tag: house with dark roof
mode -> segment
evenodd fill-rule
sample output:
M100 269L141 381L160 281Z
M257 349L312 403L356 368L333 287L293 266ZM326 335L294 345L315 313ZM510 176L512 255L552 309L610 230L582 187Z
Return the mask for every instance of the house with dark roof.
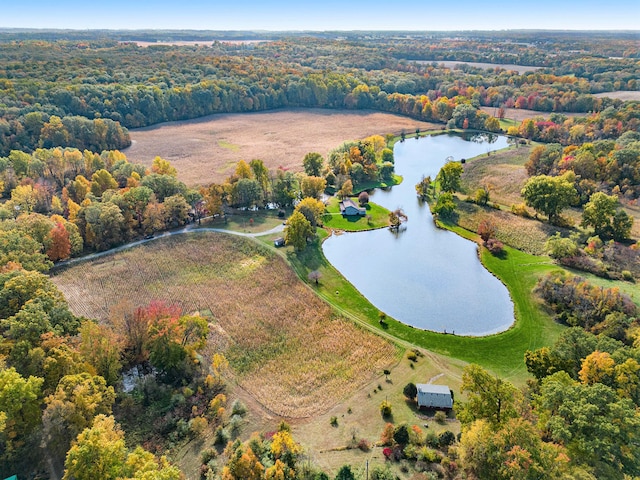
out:
M339 205L341 214L345 216L357 216L355 215L364 216L366 213L366 209L358 206L351 198L346 198L341 201Z

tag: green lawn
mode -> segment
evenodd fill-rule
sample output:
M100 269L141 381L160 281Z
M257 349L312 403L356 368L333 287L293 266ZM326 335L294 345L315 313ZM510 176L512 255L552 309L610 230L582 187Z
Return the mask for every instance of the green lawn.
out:
M372 190L376 188L388 188L399 184L403 181L403 177L399 175L394 174L393 178L390 182L378 181L368 181L360 183L353 188L353 194L356 195L363 191L367 191Z
M349 231L359 231L380 228L387 226L389 211L386 209L374 203L369 203L366 207L367 212L365 216L344 216L340 213L339 204L340 200L336 197L332 197L327 206L327 212L323 217L323 225L328 228Z
M379 322L379 311L346 280L326 259L322 253L320 242L327 232L319 231L321 237L301 252L296 253L288 247L281 250L301 278L306 282L309 271L318 270L322 276L318 285L310 284L317 294L329 302L342 314L366 325L382 334L400 340L403 345L413 344L444 355L466 361L476 363L517 384L523 384L528 376L523 359L526 350L553 344L564 327L557 324L543 310L531 293L539 277L559 268L546 257L534 256L506 247L503 258L494 257L484 249L480 257L488 269L506 284L515 305L516 322L512 328L500 334L484 337L467 337L443 334L417 329L387 317L384 329ZM474 234L454 227L455 232L470 236Z

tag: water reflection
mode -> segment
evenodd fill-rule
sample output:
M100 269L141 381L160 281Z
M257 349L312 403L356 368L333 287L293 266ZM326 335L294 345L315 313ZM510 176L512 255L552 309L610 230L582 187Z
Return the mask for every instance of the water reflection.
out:
M473 157L508 146L506 137L493 135L480 142L477 135L470 141L458 136L441 135L407 140L395 146L396 172L404 177L403 183L386 191L378 190L371 194L371 200L391 210L402 209L409 218L400 232L392 232L388 229L345 234L328 238L323 245L325 256L348 280L380 310L409 325L429 330L466 335L485 335L506 330L513 322L513 306L505 286L489 273L478 260L476 244L447 231L436 229L428 206L416 198L415 185L424 176L435 177L447 158L451 156L456 160Z

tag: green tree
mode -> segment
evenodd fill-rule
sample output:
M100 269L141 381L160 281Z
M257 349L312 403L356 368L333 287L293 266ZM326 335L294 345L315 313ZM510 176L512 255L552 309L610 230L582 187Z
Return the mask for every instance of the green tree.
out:
M406 397L411 400L415 400L415 399L417 395L417 388L415 384L411 382L404 387L403 392L405 396Z
M429 196L432 187L431 182L431 177L429 176L425 177L423 176L420 182L415 186L417 194L422 200L426 200Z
M453 198L453 194L449 192L445 192L438 195L437 199L436 204L433 208L433 213L443 218L451 218L455 212L456 206Z
M351 467L348 465L343 465L338 472L335 478L335 480L356 480L356 478L352 471L351 472Z
M272 199L280 208L287 208L293 206L293 204L298 195L297 181L296 178L292 172L285 171L279 168L276 172L276 178L273 187L273 192Z
M300 211L294 211L287 221L286 224L284 233L285 237L285 243L288 245L292 245L296 251L301 251L306 247L307 239L313 235L313 228L311 224Z
M318 177L321 175L323 168L324 160L321 154L315 152L311 152L306 154L303 160L303 165L306 175L311 176Z
M459 410L458 417L463 425L468 425L479 419L484 419L494 426L498 426L510 419L518 416L517 407L521 394L512 384L490 374L478 365L470 364L463 371L461 392L467 392L467 400Z
M584 207L581 225L584 227L593 227L596 235L603 237L612 233L612 218L617 209L618 199L616 196L609 196L602 192L597 192L590 196L589 202Z
M263 193L259 183L257 180L248 178L242 178L233 184L232 193L232 204L239 207L250 207L259 204L263 197Z
M618 209L613 216L611 228L612 232L613 239L617 241L621 241L626 240L630 238L631 231L634 222L634 218L626 213L623 209Z
M441 191L451 193L460 190L461 182L461 176L463 172L463 166L458 162L449 161L440 170L437 177Z
M566 372L558 372L544 379L540 388L540 393L535 400L536 411L539 417L540 427L548 437L566 447L569 455L573 462L586 464L593 468L597 478L621 478L625 475L637 476L640 472L640 417L634 404L629 398L619 398L614 390L600 383L589 385L583 385L571 379Z
M44 379L31 376L27 378L22 377L14 368L6 368L0 364L0 411L5 419L4 424L4 431L0 433L0 459L3 451L9 454L22 446L26 437L39 425L41 417L41 387Z
M37 242L32 238L16 229L9 230L0 230L0 265L6 265L10 262L18 265L27 270L46 272L53 265L49 259L42 252L43 245Z
M178 227L186 224L189 218L190 206L182 195L173 195L166 198L163 204L164 206L165 222L170 227Z
M559 216L563 209L567 207L573 203L577 197L577 193L569 176L566 174L560 177L552 177L545 175L541 175L529 178L521 192L526 204L534 209L537 213L541 213L547 216L552 223ZM573 175L570 171L568 175Z

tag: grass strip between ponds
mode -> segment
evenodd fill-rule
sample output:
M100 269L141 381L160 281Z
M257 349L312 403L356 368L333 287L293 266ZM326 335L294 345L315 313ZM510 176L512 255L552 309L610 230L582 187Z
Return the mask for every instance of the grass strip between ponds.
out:
M339 311L351 318L368 325L386 336L391 336L406 344L413 344L443 355L478 364L518 384L524 383L528 375L524 363L524 354L526 350L553 344L564 327L552 320L533 296L532 291L538 279L543 275L560 267L551 263L548 258L535 256L507 247L502 258L495 257L482 247L480 256L483 264L507 286L514 304L516 321L510 329L503 333L482 337L469 337L438 333L414 328L387 317L383 328L379 321L379 310L375 307L328 262L321 249L321 241L328 235L323 231L319 231L319 238L302 252L295 253L290 247L282 251L301 279L309 283L316 292ZM470 240L476 235L458 227L446 227ZM318 285L308 280L308 273L315 270L319 271L322 275Z

